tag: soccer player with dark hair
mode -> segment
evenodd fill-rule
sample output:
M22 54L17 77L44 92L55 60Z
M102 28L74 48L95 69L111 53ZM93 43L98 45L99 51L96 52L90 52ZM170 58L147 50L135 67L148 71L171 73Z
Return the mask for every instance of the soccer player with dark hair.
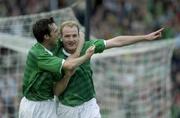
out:
M24 73L23 84L23 97L20 103L19 114L19 118L57 118L55 101L54 100L54 83L58 83L60 80L64 80L68 79L71 75L71 71L78 66L84 62L92 56L94 52L94 48L93 46L88 49L84 55L78 58L68 58L70 59L65 60L54 55L53 54L50 50L55 47L56 47L57 43L57 40L59 36L59 32L57 27L52 17L51 19L42 19L37 21L33 26L33 34L37 41L37 43L33 45L31 49L29 51L27 56L26 65ZM82 50L83 41L79 41L77 50L73 54L77 57L77 55L79 55L81 48ZM62 91L61 89L65 90L66 85L56 90ZM65 80L63 84L67 84ZM78 34L78 39L80 39L79 35ZM61 47L60 45L59 48ZM63 72L63 77L62 75Z

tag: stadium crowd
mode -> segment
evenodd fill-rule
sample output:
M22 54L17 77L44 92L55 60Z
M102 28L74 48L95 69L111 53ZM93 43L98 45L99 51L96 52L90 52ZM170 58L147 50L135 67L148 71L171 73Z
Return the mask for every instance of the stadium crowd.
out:
M91 33L98 38L108 39L115 36L119 34L139 34L146 33L164 26L165 30L162 36L163 39L172 38L176 38L176 48L172 60L172 77L173 87L172 92L174 103L173 112L176 118L180 117L180 110L179 111L179 117L178 112L174 111L178 108L180 109L180 51L180 6L180 0L138 0L138 2L134 0L93 0L92 5L91 20ZM51 0L58 2L57 6L54 5L55 8L52 8L53 5L50 5L50 0L0 0L0 17L15 16L38 13L43 12L47 12L54 9L63 8L70 5L77 1L73 0ZM18 104L13 101L17 101L14 97L18 93L14 92L7 92L12 95L5 97L1 91L0 91L0 118L3 118L5 107L7 107L10 114L13 114L16 105ZM74 7L75 13L81 24L84 24L85 1L79 0L80 1L78 5ZM20 84L13 85L12 83L17 83L17 76L14 80L11 76L9 80L12 80L3 85L3 76L0 76L0 90L6 90L7 87L12 88L12 90L17 90L13 88ZM7 105L12 102L14 105L10 107ZM19 87L16 88L19 89Z

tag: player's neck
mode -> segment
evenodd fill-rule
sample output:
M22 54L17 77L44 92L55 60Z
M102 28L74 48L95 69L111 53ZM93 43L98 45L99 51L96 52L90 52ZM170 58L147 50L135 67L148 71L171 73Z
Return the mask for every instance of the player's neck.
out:
M74 50L69 50L65 48L64 49L67 53L72 54L76 51Z
M44 42L42 43L41 43L45 48L49 50L52 49L52 46L45 42Z

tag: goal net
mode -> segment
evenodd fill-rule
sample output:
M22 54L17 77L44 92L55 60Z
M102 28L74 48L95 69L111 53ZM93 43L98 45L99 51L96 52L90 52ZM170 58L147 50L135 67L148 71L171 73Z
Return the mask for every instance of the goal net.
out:
M32 24L36 22L39 19L44 18L48 18L53 17L57 25L58 25L62 22L66 20L77 20L71 8L72 7L70 7L59 10L57 10L50 12L42 13L38 14L28 15L14 17L2 18L0 20L0 32L16 35L28 37L31 37L32 35Z
M92 65L93 65L95 86L96 86L97 99L101 109L101 112L104 118L171 118L170 108L171 106L171 85L170 76L171 64L171 60L173 49L173 40L163 40L161 41L157 41L140 43L125 47L121 48L112 49L102 54L95 56Z
M170 62L174 45L173 44L173 40L164 40L162 41L157 41L145 43L140 43L122 48L113 49L99 55L99 54L94 56L92 61L92 65L94 73L94 83L95 85L98 103L100 105L102 116L102 118L170 118L171 95L170 94L171 85L170 78ZM32 37L31 28L32 24L38 19L51 16L55 18L56 23L59 25L62 21L67 20L77 20L71 8L66 8L64 9L51 12L24 16L5 18L0 18L0 118L17 118L19 103L22 96L22 81L23 71L25 64L26 57L28 49L36 42Z

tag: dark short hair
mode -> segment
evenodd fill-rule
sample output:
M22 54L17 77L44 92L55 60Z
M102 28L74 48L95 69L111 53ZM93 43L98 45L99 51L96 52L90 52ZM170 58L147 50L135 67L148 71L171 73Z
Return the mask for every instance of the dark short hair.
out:
M44 36L46 35L50 35L51 30L50 29L49 25L53 23L55 23L53 17L52 17L48 19L43 18L45 19L42 19L38 20L34 25L33 23L33 28L32 28L34 36L39 43L42 43L44 40Z

